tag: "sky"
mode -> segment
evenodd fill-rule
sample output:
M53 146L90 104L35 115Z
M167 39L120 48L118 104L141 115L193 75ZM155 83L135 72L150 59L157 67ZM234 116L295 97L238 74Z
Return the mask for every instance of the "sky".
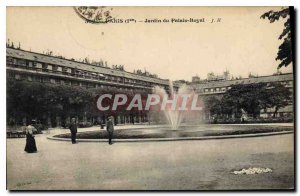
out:
M147 23L141 22L133 23L95 24L87 23L75 13L73 7L7 7L7 38L17 46L20 41L22 49L41 53L48 50L53 51L54 55L61 55L67 58L83 59L87 57L91 60L104 60L110 65L116 64L124 66L126 71L132 71L138 69L146 70L165 79L177 80L182 79L190 81L193 76L198 75L201 79L205 79L210 71L221 75L226 69L235 77L239 76L246 77L251 73L261 75L270 75L276 72L279 61L275 60L279 46L281 42L278 38L283 29L283 20L273 23L259 18L262 14L270 10L279 10L281 7L113 7L111 14L114 18L123 19L136 19L136 21L143 21L147 19L172 19L191 18L200 19L204 18L205 22L199 23ZM292 72L292 64L286 68L282 68L281 72ZM220 22L211 23L212 19L216 20L220 18Z

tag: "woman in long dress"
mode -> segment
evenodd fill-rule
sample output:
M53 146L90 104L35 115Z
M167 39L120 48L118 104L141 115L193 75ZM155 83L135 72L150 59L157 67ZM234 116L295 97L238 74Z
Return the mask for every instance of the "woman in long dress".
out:
M28 153L33 153L37 152L37 149L35 139L33 134L33 130L36 128L30 124L26 127L26 145L24 151L26 151Z

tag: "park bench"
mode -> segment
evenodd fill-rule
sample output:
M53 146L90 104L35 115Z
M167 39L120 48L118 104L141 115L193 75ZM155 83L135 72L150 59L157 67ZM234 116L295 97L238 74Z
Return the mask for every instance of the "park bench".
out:
M7 127L7 132L6 130L7 136L7 138L21 138L26 136L25 127Z

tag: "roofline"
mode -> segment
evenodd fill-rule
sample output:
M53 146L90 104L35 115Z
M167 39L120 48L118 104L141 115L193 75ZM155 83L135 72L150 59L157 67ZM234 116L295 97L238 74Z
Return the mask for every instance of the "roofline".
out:
M237 79L235 80L240 80L249 79L256 78L269 77L276 76L285 75L294 74L292 72L290 73L285 73L273 75L267 75L255 77L248 78L250 77L246 78Z
M10 49L22 51L31 53L40 55L44 56L58 59L63 60L79 63L95 67L99 67L104 68L110 70L116 70L111 68L106 67L98 66L82 62L76 61L77 60L73 60L66 58L61 58L54 56L44 54L36 52L34 52L22 49L7 47L6 46L6 50L8 48ZM119 70L117 71L125 72L131 74L138 75L138 74L131 72L123 70ZM169 81L169 79L155 78L153 79L158 79L162 80ZM141 76L150 78L154 78L152 77L140 75L138 76Z
M284 73L276 75L267 75L255 77L249 78L250 77L246 78L245 78L230 80L214 80L208 81L206 78L206 82L192 82L190 83L199 84L203 84L212 83L223 82L236 81L240 81L250 79L259 78L279 76L284 75L289 75L294 73L292 72L290 73Z

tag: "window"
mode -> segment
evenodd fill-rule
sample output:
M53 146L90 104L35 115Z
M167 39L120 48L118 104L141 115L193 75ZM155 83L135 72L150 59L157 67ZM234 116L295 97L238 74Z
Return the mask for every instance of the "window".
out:
M17 62L18 65L22 66L26 66L26 61L23 59L18 59Z
M62 67L62 71L64 75L69 75L71 72L72 74L72 72L71 68L66 67Z
M50 81L50 83L55 84L56 83L55 79L51 78Z
M76 76L81 77L82 77L82 72L80 70L76 70L76 72L75 70Z
M93 79L97 79L98 77L97 78L97 73L93 73L95 72L91 73Z
M58 67L59 66L53 65L52 64L52 69L53 71L57 71Z
M20 80L21 78L22 77L18 74L16 74L15 77L16 80Z
M43 65L40 63L36 63L36 68L41 69L42 69Z
M33 66L33 62L29 61L26 62L26 63L29 68L32 68Z
M48 72L48 68L47 70L48 65L46 64L42 64L42 68L44 72Z
M84 72L85 78L90 78L90 73L88 72Z
M6 61L7 64L14 64L14 58L7 56Z

